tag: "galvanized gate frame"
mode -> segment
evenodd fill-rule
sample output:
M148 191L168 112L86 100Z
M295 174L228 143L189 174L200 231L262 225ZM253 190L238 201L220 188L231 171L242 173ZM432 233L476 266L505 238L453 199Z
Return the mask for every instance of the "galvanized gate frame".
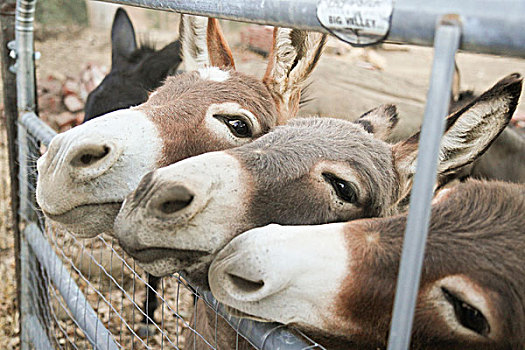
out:
M520 0L442 0L438 3L431 2L423 3L413 0L397 0L395 4L387 40L422 45L434 45L435 54L420 141L420 149L404 242L388 348L392 349L408 349L430 215L430 205L436 174L439 146L450 95L455 53L458 48L469 51L525 57L525 33L521 16L525 11L525 2ZM20 192L21 203L19 211L27 223L21 238L21 273L29 283L22 285L21 302L22 348L29 348L31 343L39 349L51 348L46 329L37 319L31 297L46 281L30 274L28 270L31 266L43 266L55 284L78 290L71 276L61 268L61 262L42 235L36 216L34 198L34 160L38 154L37 148L28 141L30 133L46 146L56 133L36 117L33 39L33 20L36 0L18 0L16 15L16 42L14 53L16 57L18 111L19 115L18 140ZM298 28L326 32L316 17L318 0L281 1L277 0L233 0L218 3L214 0L98 0L108 2L248 22ZM240 320L227 316L232 325L261 350L277 347L284 349L316 348L304 342L292 332L277 324L263 324L247 320ZM70 298L69 307L72 314L87 313L88 318L76 317L79 325L96 348L107 349L117 348L110 335L91 308L77 310ZM204 299L222 310L210 294L205 292ZM67 301L71 295L70 289L59 290ZM93 336L93 328L98 329L98 337ZM102 330L105 339L99 338ZM340 0L347 3L354 0Z

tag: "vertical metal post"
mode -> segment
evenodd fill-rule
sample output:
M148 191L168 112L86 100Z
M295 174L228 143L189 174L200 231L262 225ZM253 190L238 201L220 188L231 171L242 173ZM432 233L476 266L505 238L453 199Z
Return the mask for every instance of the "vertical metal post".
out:
M15 30L17 61L16 65L17 69L17 93L18 115L22 115L26 112L35 112L36 102L35 74L34 63L34 40L33 42L34 18L36 0L17 0ZM33 208L35 204L34 192L28 189L34 188L35 180L32 176L31 164L28 160L34 159L38 151L31 147L29 136L23 127L18 127L20 179L20 213L27 219L31 221L35 221L37 216Z
M28 112L36 112L36 87L34 57L34 39L33 35L36 0L17 0L15 20L16 64L17 101L18 115L21 116ZM39 262L30 247L25 236L21 234L20 243L20 266L21 277L20 316L22 326L29 324L28 320L39 321L42 330L49 333L52 329L48 317L48 309L50 305L47 299L48 285L43 277ZM36 174L35 163L39 154L38 143L32 139L26 129L19 122L17 135L18 145L19 181L19 214L29 222L37 222L38 216L34 190L36 186ZM50 335L23 329L21 343L21 349L29 349L39 344L47 343ZM40 302L35 304L32 300L37 300ZM45 339L36 338L44 335Z
M5 124L7 132L9 166L11 197L11 229L14 236L15 270L17 285L17 304L20 312L20 296L21 291L20 276L20 237L19 216L18 211L19 205L18 190L19 192L18 179L18 173L17 150L16 142L17 136L17 107L16 84L16 75L12 69L16 61L11 56L11 47L14 43L15 35L14 29L15 19L15 11L16 5L15 0L0 0L0 18L1 34L0 41L1 49L0 51L2 75L3 95ZM19 323L20 333L23 329Z
M454 69L454 57L460 43L461 28L457 16L445 16L438 25L436 29L434 45L434 59L423 123L420 137L417 167L410 199L410 204L401 259L388 346L388 350L403 350L409 347L414 314L420 279L430 217L431 201L436 180L440 143L444 128L445 120L449 106L450 93Z

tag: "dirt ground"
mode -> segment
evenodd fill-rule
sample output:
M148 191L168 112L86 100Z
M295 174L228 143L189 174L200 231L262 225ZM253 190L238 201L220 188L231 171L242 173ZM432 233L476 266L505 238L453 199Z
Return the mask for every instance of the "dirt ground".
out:
M344 50L342 55L335 54L342 46L334 40L315 71L309 91L314 100L301 112L305 115L319 115L350 119L354 119L362 113L382 103L396 103L399 107L401 119L397 138L417 128L423 112L431 66L432 50L428 48L388 45L371 55L361 49ZM52 76L62 80L68 77L77 77L87 64L110 67L110 51L109 30L90 28L84 29L72 27L57 34L40 36L35 48L43 54L37 64L37 76L40 81ZM12 232L9 228L9 187L5 131L0 121L0 281L0 349L12 349L18 347L15 294L13 243ZM514 72L525 74L525 60L519 59L461 53L457 57L462 76L462 87L480 92L488 88L504 75ZM239 70L262 73L265 67L265 59L248 51L239 43L239 24L226 25L226 35L232 46ZM146 38L160 47L179 36L174 31L148 30L141 26L140 21L134 21L139 38ZM525 104L521 103L517 114L525 114Z
M5 128L3 123L0 119L0 282L0 318L0 349L12 349L17 348L19 344L18 333L18 316L16 306L16 288L14 276L15 267L14 254L14 241L10 221L10 187L6 137Z

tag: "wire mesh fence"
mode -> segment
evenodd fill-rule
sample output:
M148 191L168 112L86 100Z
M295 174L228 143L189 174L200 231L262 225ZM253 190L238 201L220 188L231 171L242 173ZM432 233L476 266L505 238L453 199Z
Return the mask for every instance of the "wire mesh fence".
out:
M24 342L36 348L79 349L91 348L110 349L217 349L227 339L227 348L235 349L256 348L270 349L276 346L297 349L322 349L323 347L297 331L291 331L277 324L268 324L232 317L213 298L209 292L202 292L178 274L161 279L158 286L150 285L147 275L131 258L127 257L110 236L100 235L93 239L79 239L43 216L34 199L37 159L44 151L53 133L33 114L22 116L23 124L29 126L29 130L20 124L18 145L21 169L19 176L20 187L21 214L26 223L24 230L21 256L24 261L22 272L22 290L25 307L23 313Z

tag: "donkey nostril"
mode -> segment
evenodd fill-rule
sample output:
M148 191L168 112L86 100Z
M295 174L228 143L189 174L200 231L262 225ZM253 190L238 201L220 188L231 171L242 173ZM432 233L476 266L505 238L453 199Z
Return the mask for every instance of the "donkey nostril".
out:
M85 151L74 159L73 163L84 167L89 166L105 157L109 154L110 150L109 146L104 146L100 149L93 148Z
M161 204L160 210L165 214L172 214L183 209L188 206L189 206L193 199L193 195L189 199L183 200L172 200L166 201Z
M159 200L154 201L153 208L161 212L162 214L169 215L173 214L189 206L193 202L194 196L185 186L177 185L170 188L165 189L164 193Z
M88 164L92 163L93 155L87 154L80 156L80 162L85 165L90 165Z
M264 287L264 281L260 280L254 281L229 273L227 273L227 275L231 282L236 288L245 293L251 293L256 292Z

